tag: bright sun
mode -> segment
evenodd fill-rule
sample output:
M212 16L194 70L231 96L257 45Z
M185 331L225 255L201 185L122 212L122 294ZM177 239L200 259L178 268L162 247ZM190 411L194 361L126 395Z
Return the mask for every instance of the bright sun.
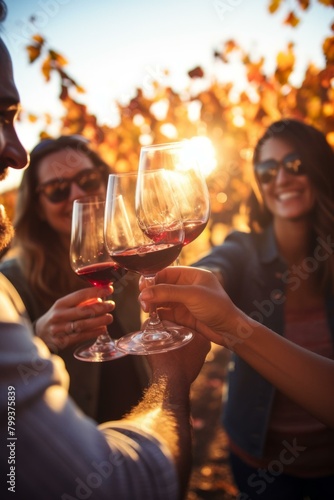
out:
M202 136L195 136L188 140L188 147L190 148L192 156L195 156L198 167L204 176L207 177L215 168L217 164L216 155L215 150L212 143L208 137Z

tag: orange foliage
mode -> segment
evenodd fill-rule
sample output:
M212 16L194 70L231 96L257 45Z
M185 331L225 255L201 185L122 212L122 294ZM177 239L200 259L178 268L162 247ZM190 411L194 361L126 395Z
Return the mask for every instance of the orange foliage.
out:
M298 16L294 13L296 12L290 11L284 22L285 24L290 25L293 27L295 27L299 24L300 20Z
M47 46L46 39L36 34L27 49L31 63L40 58L42 72L47 82L54 74L58 75L60 86L59 98L64 106L64 113L60 132L66 134L82 134L90 139L93 146L116 171L136 170L141 143L158 143L179 140L197 135L204 135L211 139L216 151L217 167L207 180L212 202L211 230L217 222L228 227L238 224L238 216L249 193L251 180L251 152L258 138L272 121L285 117L296 117L318 127L327 135L330 143L334 145L334 36L326 38L322 44L326 63L322 69L310 64L306 70L303 81L299 87L291 83L290 78L295 66L295 57L293 43L288 44L286 50L277 55L275 73L265 74L263 57L256 61L233 40L228 40L220 51L215 51L213 55L222 64L229 64L229 57L238 58L243 65L248 86L237 98L230 99L234 88L233 82L221 84L212 74L205 90L195 93L192 88L194 81L206 77L201 67L196 67L188 72L189 86L180 94L158 81L152 82L150 95L146 94L144 89L138 88L134 97L125 104L116 103L119 114L119 125L112 127L101 125L97 118L77 99L84 90L63 68L68 64L65 58ZM284 21L294 28L298 23L300 18L290 10ZM269 12L274 13L284 4L284 0L271 0L268 7ZM309 0L296 0L296 8L304 10L309 8ZM155 112L157 103L163 103L166 109L163 118ZM195 103L198 107L197 117L191 119L189 110ZM41 136L48 136L49 116ZM334 1L318 0L323 4L333 7ZM207 238L212 242L210 230Z

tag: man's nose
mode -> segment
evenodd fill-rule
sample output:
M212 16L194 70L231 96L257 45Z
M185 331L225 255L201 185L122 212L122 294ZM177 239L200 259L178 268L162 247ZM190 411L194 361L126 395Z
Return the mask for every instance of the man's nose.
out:
M14 129L8 131L2 130L0 133L0 162L7 167L10 167L16 169L21 169L27 166L29 161L29 157L27 152L21 143Z

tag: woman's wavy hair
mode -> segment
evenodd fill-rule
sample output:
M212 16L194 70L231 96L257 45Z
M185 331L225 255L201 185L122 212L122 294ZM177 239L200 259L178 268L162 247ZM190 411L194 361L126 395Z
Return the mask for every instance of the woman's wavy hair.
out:
M100 158L98 154L89 147L89 141L79 136L62 136L56 139L44 139L31 152L29 166L24 172L18 193L14 222L15 231L14 244L14 249L17 249L20 266L29 284L36 293L39 300L46 310L59 298L82 287L82 282L70 268L69 255L69 250L64 247L57 232L42 218L38 195L36 191L38 184L38 172L40 161L50 154L62 150L68 150L69 156L75 159L75 153L79 152L87 156L102 174L103 181L106 188L108 180L108 175L114 171ZM55 177L57 176L57 167L55 167ZM62 172L58 171L59 178Z
M334 236L334 153L325 136L320 130L299 120L291 119L283 119L270 125L255 147L253 158L253 166L259 161L262 146L269 138L277 138L291 145L299 154L308 176L315 190L316 201L312 216L312 251L320 238L325 241ZM256 179L255 185L247 204L248 223L251 230L259 232L269 225L272 220L272 215L265 205L261 193L261 187ZM328 256L327 260L319 263L321 281L325 288L334 288L334 254Z

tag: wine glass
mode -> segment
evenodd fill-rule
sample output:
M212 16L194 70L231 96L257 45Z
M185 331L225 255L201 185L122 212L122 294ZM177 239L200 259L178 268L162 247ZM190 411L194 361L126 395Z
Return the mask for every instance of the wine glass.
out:
M137 174L113 174L109 176L106 200L105 225L105 239L106 245L112 257L120 266L143 275L148 286L154 285L156 273L171 264L179 254L183 246L184 236L184 231L180 213L164 170L148 172L137 178ZM190 341L193 337L193 333L185 327L177 325L167 327L163 325L155 308L152 307L147 321L143 330L125 335L117 341L117 348L129 354L146 354L163 352L180 347Z
M185 235L183 246L188 245L202 233L208 222L210 214L210 200L207 185L198 163L196 156L196 150L189 139L178 142L146 146L141 148L139 167L139 172L149 171L159 169L163 169L167 171L169 176L169 181L172 186L174 197L178 203L182 218L184 227Z
M105 247L103 230L104 226L104 220L105 202L98 196L86 197L74 201L73 205L71 238L70 251L70 259L71 267L77 275L87 281L92 285L97 287L101 287L109 285L122 278L127 272L124 268L120 267L112 260ZM74 357L82 361L95 362L109 361L125 355L116 348L115 340L111 339L106 327L105 333L99 335L94 343L78 347L74 353Z

